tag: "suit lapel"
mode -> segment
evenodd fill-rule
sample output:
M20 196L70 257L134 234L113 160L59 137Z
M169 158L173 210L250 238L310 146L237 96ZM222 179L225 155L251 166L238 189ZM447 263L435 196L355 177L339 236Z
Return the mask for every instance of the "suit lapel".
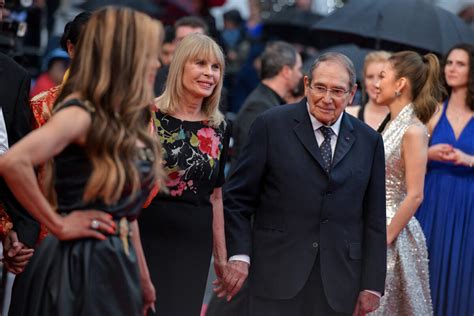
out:
M337 142L333 159L332 168L334 168L346 155L349 151L353 144L355 140L355 136L353 133L353 127L347 114L344 111L341 126Z
M296 122L294 129L295 134L306 149L310 154L320 165L324 171L324 162L318 146L312 125L307 110L306 102L307 102L305 97L301 102L296 105L296 114L294 118Z

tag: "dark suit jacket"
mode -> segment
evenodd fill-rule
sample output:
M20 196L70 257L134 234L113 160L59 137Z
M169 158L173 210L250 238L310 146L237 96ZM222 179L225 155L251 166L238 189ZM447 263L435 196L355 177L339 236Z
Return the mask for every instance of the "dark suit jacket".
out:
M259 84L249 95L238 113L233 126L233 139L234 137L233 154L231 164L231 170L233 170L235 166L243 146L247 143L248 134L251 126L257 116L267 110L277 105L285 103L272 89L260 82Z
M30 77L26 70L24 69L6 55L0 53L0 103L3 112L8 135L8 141L10 147L32 130L32 115L28 98L30 87ZM16 200L2 178L0 184L0 198L4 204L6 211L13 221L14 229L17 233L20 240L31 247L34 246L40 230L40 226Z
M306 98L299 103L271 109L258 117L252 127L249 137L249 143L245 146L237 166L226 185L224 199L228 255L247 254L251 257L249 281L252 295L273 299L292 299L306 283L319 252L322 282L330 306L337 312L352 313L359 292L365 289L383 292L386 272L386 234L384 150L381 136L356 118L344 113L333 160L333 167L329 174L324 171L323 162L306 107ZM252 213L254 217L253 227L249 224Z

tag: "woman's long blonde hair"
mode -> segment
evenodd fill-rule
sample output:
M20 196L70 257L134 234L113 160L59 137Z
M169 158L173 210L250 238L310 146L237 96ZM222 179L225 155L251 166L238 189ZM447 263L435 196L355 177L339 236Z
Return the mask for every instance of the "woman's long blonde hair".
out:
M55 107L72 93L78 93L83 100L89 101L93 108L92 121L87 137L85 148L94 168L84 191L84 200L89 201L100 198L107 204L114 204L121 196L125 185L130 184L132 194L139 192L141 185L140 177L136 162L138 157L137 142L140 141L151 150L156 158L153 163L152 181L158 181L162 173L160 156L162 152L158 140L149 133L149 124L151 117L151 107L154 97L153 90L146 77L149 72L150 59L158 55L163 35L162 25L145 14L126 8L118 7L108 7L94 13L83 31L76 47L76 55L70 67L70 76L64 86L56 102Z
M221 75L219 80L211 95L208 97L204 98L201 110L209 121L210 126L218 127L224 120L224 116L219 110L219 104L223 82L223 78L225 66L224 56L222 50L216 42L206 35L200 34L190 34L181 41L175 51L171 62L164 92L156 101L158 108L164 113L175 113L186 93L184 89L182 77L184 72L184 67L187 62L202 58L209 59L215 59L218 63L220 67Z

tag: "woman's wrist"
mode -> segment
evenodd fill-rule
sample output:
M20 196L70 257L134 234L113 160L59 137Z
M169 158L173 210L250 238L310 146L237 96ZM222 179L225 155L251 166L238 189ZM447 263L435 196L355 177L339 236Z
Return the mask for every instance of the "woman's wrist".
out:
M64 225L63 216L60 215L55 213L51 221L48 225L46 225L48 229L53 235L57 236L62 232Z

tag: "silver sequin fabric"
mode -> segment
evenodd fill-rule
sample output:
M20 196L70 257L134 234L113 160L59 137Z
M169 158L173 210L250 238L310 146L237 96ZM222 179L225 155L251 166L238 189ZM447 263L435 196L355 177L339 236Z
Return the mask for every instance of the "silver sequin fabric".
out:
M381 300L381 306L372 315L389 315L418 316L433 315L429 283L428 256L425 237L417 219L414 216L400 233L395 241L387 248L387 275L384 295ZM405 166L402 154L402 142L403 136L409 127L415 125L424 126L415 115L412 103L403 108L399 114L382 133L384 143L386 167L386 209L388 226L406 195Z

